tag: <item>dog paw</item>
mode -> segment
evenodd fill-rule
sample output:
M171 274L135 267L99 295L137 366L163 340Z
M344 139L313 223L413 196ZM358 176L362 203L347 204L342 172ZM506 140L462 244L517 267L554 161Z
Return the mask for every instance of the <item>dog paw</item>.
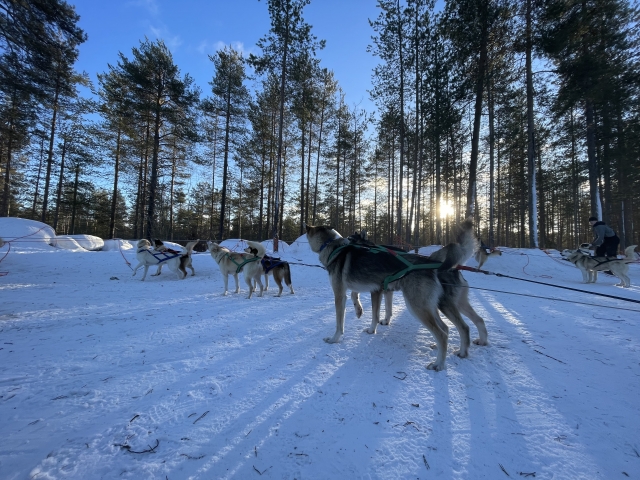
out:
M466 351L456 350L452 353L455 355L459 357L460 358L467 358L468 356L468 352Z
M365 332L369 334L376 334L376 330L378 329L369 327L365 329L364 328L364 333Z
M476 345L483 346L487 346L489 345L488 341L484 340L484 341L478 338L479 339L474 339L473 342Z
M444 364L441 364L437 362L433 362L430 364L425 367L429 370L440 371L445 369Z
M323 339L325 342L331 344L338 343L339 339L340 338L336 339L335 337L327 337Z
M385 319L387 318L380 320L380 322L378 322L382 325L386 325L385 326L390 324L390 319Z
M356 306L355 309L356 317L359 318L361 317L363 313L363 309L362 306Z
M228 294L228 293L226 290L223 294L223 296L227 296Z

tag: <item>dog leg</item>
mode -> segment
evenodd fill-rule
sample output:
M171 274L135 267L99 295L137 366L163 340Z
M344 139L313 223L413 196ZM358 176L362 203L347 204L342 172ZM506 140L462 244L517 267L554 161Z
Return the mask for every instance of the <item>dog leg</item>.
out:
M448 336L441 326L443 322L439 317L438 308L438 300L443 294L442 286L438 283L431 284L427 283L429 286L429 291L419 288L415 288L415 284L411 283L401 284L407 310L423 324L428 329L435 339L438 350L436 361L428 365L427 368L438 371L444 369L445 365L447 350Z
M423 313L419 319L435 338L438 349L437 357L436 361L427 365L427 369L438 371L443 370L445 367L447 348L448 338L447 334L441 329L436 318L439 315L437 311L427 311Z
M475 345L485 346L489 345L488 338L488 334L485 323L482 317L480 317L470 304L465 293L460 300L459 307L461 313L469 318L473 322L477 329L479 334L479 338L472 340Z
M132 276L135 276L137 272L138 269L144 266L142 265L144 264L140 263L133 269L133 273Z
M247 299L251 299L253 293L255 289L253 285L253 281L255 281L245 273L245 281L247 284L249 288L249 294L247 298Z
M290 270L288 262L286 265L285 263L285 273L284 278L286 285L290 288L291 294L295 294L292 284L291 275Z
M334 292L334 296L336 316L336 329L335 333L333 337L327 337L323 340L328 343L335 343L339 342L341 338L344 333L344 322L346 302L346 291L335 285L333 287Z
M382 291L375 291L371 293L372 315L371 326L368 328L364 331L370 334L376 334L377 326L379 322L380 314L380 309L382 298ZM353 291L352 293L352 299L353 297ZM358 301L359 304L359 298Z
M583 277L583 283L590 283L590 277L588 271L583 269L580 269L581 272Z
M629 277L625 274L621 272L617 274L617 275L621 282L615 286L621 286L625 288L627 288L631 286L630 281L630 277Z
M359 292L352 291L351 294L351 298L355 309L356 317L359 318L361 317L363 313L363 309L359 296ZM372 302L373 300L373 292L372 294Z
M385 318L380 323L383 325L390 325L392 315L393 303L393 291L389 290L384 292L385 306Z
M190 265L186 267L190 269L192 273L191 272L191 276L195 276L195 271L192 265Z
M224 273L223 272L224 287L224 291L223 295L226 296L228 292L228 274Z
M276 296L276 297L280 297L282 293L283 289L282 279L278 276L278 273L274 271L274 280L275 280L279 290L277 295Z
M235 292L237 295L240 291L239 286L238 274L236 273L235 273L233 275L235 282L236 288Z
M461 358L466 358L468 355L468 351L470 344L470 331L468 326L461 316L459 310L452 305L441 306L442 311L445 315L455 326L459 332L460 340L460 345L459 350L455 351L454 353Z
M267 291L269 287L269 276L266 272L264 275L265 279L265 286L264 290Z
M151 274L151 276L157 276L161 274L161 272L163 264L161 263L157 265L159 266L158 267L155 274Z
M148 272L149 267L150 266L146 265L144 267L144 273L142 278L141 281L144 281Z

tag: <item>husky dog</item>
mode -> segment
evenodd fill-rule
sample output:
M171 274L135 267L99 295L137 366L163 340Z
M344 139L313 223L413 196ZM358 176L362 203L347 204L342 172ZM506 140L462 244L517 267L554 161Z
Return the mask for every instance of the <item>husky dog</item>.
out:
M391 321L393 300L393 291L389 290L384 292L385 306L385 318L382 320L379 319L380 308L381 304L381 296L376 292L372 292L371 295L373 313L376 317L381 325L389 325ZM352 244L368 246L375 246L375 243L369 241L366 230L361 231L363 232L354 232L354 234L348 237L349 242ZM355 309L357 318L360 318L364 311L359 298L359 293L352 291L351 295L351 299ZM397 247L385 246L385 248L396 250Z
M334 294L336 314L336 330L334 335L324 339L329 343L339 342L344 332L344 323L346 291L359 292L370 292L374 294L373 305L379 305L379 298L385 288L392 291L399 290L403 292L408 310L426 326L435 338L438 348L438 355L436 361L428 365L428 369L442 370L445 366L448 338L448 330L438 313L438 306L446 303L447 307L444 312L456 327L460 336L460 349L455 353L462 358L467 357L470 343L469 327L461 317L459 308L455 301L442 298L446 295L452 296L452 291L444 288L438 277L436 269L447 270L465 262L475 252L477 245L471 220L466 220L457 244L451 244L439 251L440 255L429 257L405 254L404 260L400 260L397 253L387 249L383 251L352 245L330 226L306 226L307 236L311 249L318 254L320 261L327 269ZM376 333L378 319L375 311L367 333ZM419 268L407 267L406 260Z
M478 315L469 302L468 298L469 284L458 269L444 270L438 269L437 274L438 278L444 289L444 293L438 304L438 308L448 317L453 307L457 306L461 313L470 318L477 328L479 335L472 343L484 346L488 345L488 334L484 320ZM392 317L393 291L389 290L384 292L385 304L385 319L378 322L383 325L389 325ZM375 247L375 245L367 239L365 230L361 233L357 232L348 238L351 243ZM358 292L351 292L358 319L361 315L363 310L359 300ZM446 260L448 246L433 253L430 258ZM375 293L372 293L372 306L375 315L379 317L380 303L380 295L377 296L378 305L374 303ZM448 332L448 326L442 322L443 331Z
M135 276L139 268L144 267L144 273L141 280L144 281L150 266L157 266L163 263L167 264L171 271L175 272L181 280L187 276L185 265L189 262L192 251L197 242L189 242L186 247L184 252L180 252L176 254L171 254L164 252L158 252L151 248L151 243L145 239L141 239L137 244L137 250L136 257L139 263L134 269L133 274Z
M635 252L636 244L625 248L625 258L611 257L593 257L584 253L580 249L574 250L566 249L561 252L562 257L568 260L576 266L581 271L584 283L595 283L597 280L598 271L609 271L622 281L615 286L630 287L631 283L628 274L629 267L628 263L635 261Z
M158 252L166 253L171 254L180 254L185 252L183 251L179 251L166 247L162 241L158 239L154 239L154 250ZM191 276L195 276L195 271L192 265L191 251L189 257L184 267L191 270ZM156 276L160 275L164 263L159 263L156 273L150 276ZM199 243L199 239L194 242Z
M497 249L493 249L488 252L483 248L479 248L476 252L474 258L478 263L477 270L481 269L482 267L490 257L497 256L501 256L502 254L501 250Z
M216 261L223 276L224 282L224 291L223 295L227 296L228 286L228 275L232 275L235 281L235 293L239 293L240 289L239 288L238 275L243 269L246 264L255 262L259 263L259 260L250 260L256 257L247 253L233 252L228 249L214 242L210 241L208 243L209 251L213 259Z
M250 299L254 290L254 283L260 286L260 293L257 295L262 298L264 290L261 278L264 271L261 262L266 252L264 245L258 242L247 241L248 246L245 250L246 253L257 259L257 260L248 262L243 269L245 281L249 287L249 296L246 298Z
M266 255L262 258L261 263L265 280L265 290L268 290L269 286L269 275L273 275L274 279L279 287L279 291L276 297L280 297L283 291L283 280L290 290L290 294L295 294L292 284L291 277L290 266L288 262L276 257Z

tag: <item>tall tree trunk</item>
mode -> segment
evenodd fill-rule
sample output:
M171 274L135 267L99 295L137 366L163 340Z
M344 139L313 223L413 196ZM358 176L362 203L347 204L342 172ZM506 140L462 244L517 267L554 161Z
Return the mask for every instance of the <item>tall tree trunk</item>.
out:
M318 187L319 175L319 170L321 150L324 119L326 103L326 94L327 82L325 78L325 83L323 91L321 114L319 129L318 146L316 165L315 182L314 194L313 211L312 222L314 226L316 222L317 208Z
M36 181L33 201L32 208L32 213L31 218L35 220L36 216L36 209L39 189L39 185L40 181L42 168L44 153L44 136L42 136L41 141L41 146L40 150L38 171Z
M489 117L489 157L490 161L489 168L489 221L488 244L491 248L495 246L494 229L494 213L495 209L494 200L495 195L494 174L495 139L495 101L494 94L493 71L491 72L487 90Z
M230 131L231 109L231 85L228 83L226 108L225 113L225 137L224 142L222 190L221 195L221 207L219 229L219 237L221 241L224 237L224 225L225 219L228 178L228 161L229 151Z
M155 108L154 135L152 154L152 161L150 178L149 183L149 200L146 227L146 237L150 242L152 239L155 215L155 198L157 183L159 157L160 143L161 109L161 102L159 94L158 97Z
M477 71L476 92L473 133L472 138L472 147L469 168L469 181L467 195L467 204L465 216L470 217L474 216L475 212L475 202L477 182L477 169L479 150L479 142L484 81L487 59L488 27L488 0L482 2L482 11L480 13L482 24L479 58Z
M70 229L69 234L74 236L75 232L75 226L77 211L77 200L79 184L79 179L80 167L76 164L75 171L75 175L73 191L72 208L72 212Z
M64 166L66 150L67 141L66 136L63 140L63 144L61 158L59 180L56 198L56 206L54 216L53 225L53 229L57 230L58 221L61 203L64 177Z
M45 179L45 183L41 216L41 222L46 223L49 190L52 166L53 166L53 155L55 135L57 114L59 94L60 94L60 84L57 80L52 107L52 116L49 141L49 146L47 162L47 169Z
M10 213L10 199L11 183L12 153L14 124L15 106L12 106L8 127L7 144L7 160L5 166L5 173L3 194L2 203L2 208L0 212L0 216L8 217ZM14 101L13 105L15 105Z
M400 146L399 171L398 180L399 184L398 191L397 214L397 234L398 240L402 240L402 225L403 203L402 199L404 158L404 138L405 134L404 123L404 72L403 49L402 20L400 5L400 1L397 0L398 28L399 69L400 79L399 91L400 113L400 125L399 140Z
M527 103L527 129L528 145L527 149L528 167L528 188L529 192L528 196L529 238L529 248L538 248L537 202L535 159L534 110L534 99L532 69L532 0L526 0L526 81Z
M302 112L303 118L301 125L301 164L300 187L300 211L299 234L300 235L304 234L305 213L305 203L304 199L305 195L305 162L306 158L305 153L306 140L305 133L306 122L304 120L304 111ZM304 103L304 93L303 95L303 105Z
M117 209L118 189L120 156L121 142L121 134L122 130L119 125L116 140L116 149L114 169L114 177L112 199L111 205L110 220L108 236L109 239L113 239L115 235L116 213Z
M286 27L284 39L284 48L281 69L280 100L278 144L277 156L276 177L274 208L273 241L273 248L274 252L278 252L278 226L280 199L280 184L282 165L284 118L285 90L287 72L286 67L289 44L290 14L288 1L286 4L287 8L285 19Z

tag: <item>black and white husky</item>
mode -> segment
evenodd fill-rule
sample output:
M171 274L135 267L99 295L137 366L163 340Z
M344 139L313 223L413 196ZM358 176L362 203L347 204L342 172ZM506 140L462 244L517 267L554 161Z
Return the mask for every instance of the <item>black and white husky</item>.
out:
M261 263L263 270L263 274L265 278L265 290L268 290L269 286L269 276L272 275L279 289L279 291L276 297L280 297L283 291L283 281L290 290L290 294L295 294L292 284L290 266L288 262L277 257L276 257L266 255L262 258Z
M460 311L461 295L455 293L458 289L453 282L460 281L459 272L452 272L445 286L439 277L438 270L445 272L468 260L478 248L471 220L464 222L457 243L448 245L429 257L407 254L401 255L388 249L374 249L353 245L332 228L324 226L306 226L308 240L312 251L318 253L320 261L327 269L334 296L336 315L336 330L333 336L324 339L329 343L338 342L344 333L344 320L347 289L353 292L371 292L373 305L380 305L383 290L402 291L408 310L424 324L435 338L438 348L438 355L436 361L428 365L428 369L442 370L445 366L448 338L448 328L440 318L438 311L439 306L460 334L460 347L456 354L462 358L467 357L470 344L469 327L462 318ZM486 328L480 316L473 319L481 333L480 342L486 342ZM379 312L374 312L371 325L366 331L372 334L376 332ZM407 263L412 264L415 268L408 267Z
M189 261L193 248L198 242L189 242L186 247L184 252L173 254L169 254L166 252L159 252L153 249L150 242L144 238L137 242L137 248L136 257L139 263L134 269L133 274L135 276L139 268L144 267L144 273L141 280L144 281L148 272L149 266L158 266L162 263L166 263L170 270L176 273L179 279L184 279L187 275L185 267Z

